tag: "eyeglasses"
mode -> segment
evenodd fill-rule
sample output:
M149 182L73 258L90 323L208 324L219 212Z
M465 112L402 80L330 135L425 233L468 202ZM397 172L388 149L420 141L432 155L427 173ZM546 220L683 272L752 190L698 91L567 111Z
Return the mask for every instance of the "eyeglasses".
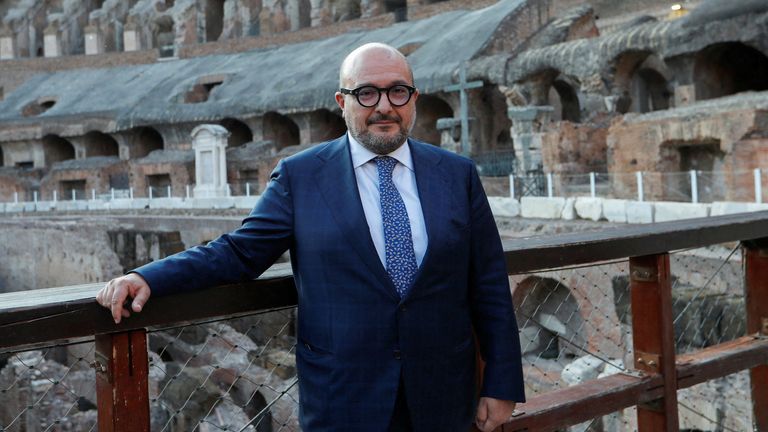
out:
M380 101L382 92L386 92L388 100L392 106L399 107L408 103L412 95L416 91L415 87L404 85L395 85L388 88L380 88L373 86L367 85L352 89L340 88L340 93L355 96L359 104L364 107L375 107Z

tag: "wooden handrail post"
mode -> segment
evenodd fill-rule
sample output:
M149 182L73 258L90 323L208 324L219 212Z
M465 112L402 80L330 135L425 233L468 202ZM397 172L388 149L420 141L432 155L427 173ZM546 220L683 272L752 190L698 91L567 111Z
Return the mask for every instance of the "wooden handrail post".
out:
M98 415L98 428L100 432L150 432L150 414L148 390L148 359L146 329L124 332L96 335L95 340L96 351L95 360Z
M664 396L655 403L638 405L638 432L679 431L679 424L677 406L677 383L675 359L675 347L672 308L669 254L663 253L630 258L631 302L635 368L653 374L660 374L664 379Z
M744 243L744 263L746 318L746 326L747 334L758 334L763 337L768 337L768 239L760 239L760 240ZM763 365L750 369L750 375L754 422L758 431L768 430L768 385L768 365Z

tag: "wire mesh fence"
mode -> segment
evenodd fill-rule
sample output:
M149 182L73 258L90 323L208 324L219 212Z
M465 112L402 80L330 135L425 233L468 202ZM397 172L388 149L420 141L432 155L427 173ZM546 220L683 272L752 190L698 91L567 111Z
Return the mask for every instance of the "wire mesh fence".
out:
M281 310L222 320L148 331L150 419L152 431L259 431L298 431L298 391L294 353L295 308ZM0 373L0 431L16 432L37 431L95 431L97 418L93 341L76 344L57 343L34 351L0 353L2 369Z
M632 311L628 259L592 265L564 268L510 276L516 308L524 363L526 392L529 398L590 380L620 373L630 373L634 366L632 314L644 311ZM736 339L746 334L741 249L734 243L672 252L669 257L672 274L672 299L676 349L677 353L692 353L706 347ZM730 430L751 430L750 386L743 373L679 391L681 430L715 431ZM569 430L590 431L636 431L636 409L626 409L573 427ZM744 404L730 405L733 395L743 395Z

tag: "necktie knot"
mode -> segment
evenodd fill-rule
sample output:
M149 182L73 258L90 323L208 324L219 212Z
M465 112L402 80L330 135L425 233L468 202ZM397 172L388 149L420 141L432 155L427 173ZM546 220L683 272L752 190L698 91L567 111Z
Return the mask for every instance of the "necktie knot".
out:
M379 156L374 159L379 173L379 176L383 178L388 180L392 178L394 168L397 163L397 159L387 156Z

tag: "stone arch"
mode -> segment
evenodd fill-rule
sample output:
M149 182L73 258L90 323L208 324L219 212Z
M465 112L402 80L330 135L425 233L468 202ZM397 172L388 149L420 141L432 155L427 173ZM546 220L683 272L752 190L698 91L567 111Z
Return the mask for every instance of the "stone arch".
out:
M577 92L574 83L569 79L562 77L557 77L552 83L549 89L548 94L549 105L554 107L553 117L552 120L557 121L568 121L578 123L581 121L581 108Z
M327 109L320 109L312 113L311 119L312 123L311 125L312 133L311 142L321 142L337 138L346 133L347 129L346 124L342 116Z
M417 114L415 123L411 135L415 138L432 144L439 145L441 141L441 134L436 127L436 123L439 118L454 118L454 112L451 106L443 99L437 96L425 94L420 94L416 102L416 110Z
M267 112L263 117L263 133L264 139L273 141L278 151L286 147L300 144L300 134L298 125L293 120L286 116L275 112Z
M58 135L52 134L43 136L42 141L43 150L46 167L54 163L66 160L75 159L76 155L75 149L72 143Z
M224 0L207 0L205 6L205 23L206 41L210 42L218 40L222 33L224 26Z
M132 140L131 155L133 158L137 158L146 156L154 150L164 150L164 138L157 130L151 127L141 127L136 130Z
M614 85L612 92L617 97L616 104L616 111L621 113L634 112L647 112L669 108L672 94L669 83L671 76L665 63L657 55L650 51L628 51L619 55L613 63Z
M747 91L761 91L768 90L768 57L761 51L740 42L725 42L711 45L703 49L696 55L693 74L697 101L716 98Z
M119 156L119 147L117 141L109 135L99 131L90 131L84 135L83 140L86 157L101 156Z
M537 276L530 276L519 283L514 291L513 299L516 309L516 314L521 337L521 349L524 355L556 360L566 364L572 358L581 354L576 347L582 346L586 340L585 331L585 323L581 315L578 302L567 286L554 279ZM562 343L563 339L571 343Z
M228 140L228 147L235 147L243 145L253 141L253 134L249 126L243 122L234 118L225 118L218 123L230 132Z

